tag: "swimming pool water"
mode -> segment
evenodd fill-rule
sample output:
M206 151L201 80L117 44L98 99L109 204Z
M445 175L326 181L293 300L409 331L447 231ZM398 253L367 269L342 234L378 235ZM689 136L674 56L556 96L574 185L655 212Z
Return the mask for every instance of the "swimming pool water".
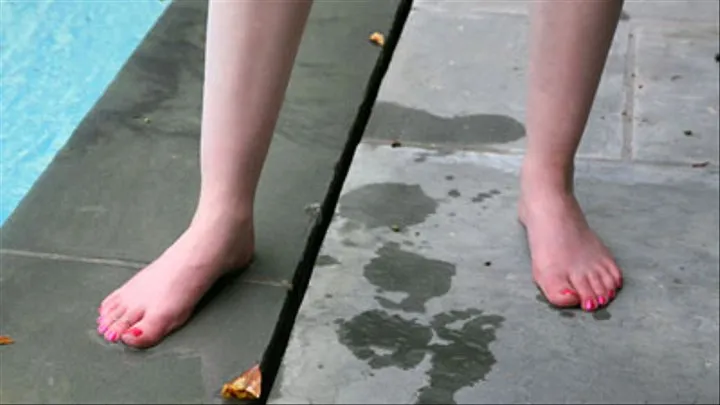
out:
M170 1L150 0L1 0L0 5L0 225L5 221L58 151L67 141L76 127L103 93L116 74L167 6Z

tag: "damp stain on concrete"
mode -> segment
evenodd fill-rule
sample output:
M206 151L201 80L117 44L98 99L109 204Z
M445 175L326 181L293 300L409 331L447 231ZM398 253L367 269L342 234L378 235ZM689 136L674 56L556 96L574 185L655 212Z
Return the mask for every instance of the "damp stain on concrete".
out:
M351 220L347 220L340 226L339 231L342 234L347 234L362 229L362 225L358 223Z
M420 153L412 160L417 163L421 163L425 162L430 155L429 153L426 152Z
M367 362L374 369L393 367L409 370L419 366L426 356L430 356L430 368L426 372L428 384L417 391L417 404L435 403L455 404L454 394L462 388L471 386L485 379L497 361L490 349L490 344L496 340L496 331L503 325L504 317L487 314L477 309L447 311L434 316L428 325L380 310L372 310L361 313L350 319L338 321L337 331L340 342L348 348L357 358ZM431 343L434 335L438 343Z
M382 368L392 366L407 370L418 366L426 355L427 347L432 337L432 331L428 327L413 320L407 320L397 315L393 315L381 310L370 310L362 313L347 321L340 321L337 332L340 342L351 350L357 358L367 362L373 368Z
M575 313L572 309L558 307L549 302L543 294L540 293L535 296L537 301L547 305L551 309L557 312L561 317L568 318L575 318ZM611 319L611 315L607 308L602 308L595 311L591 315L595 321L605 321Z
M592 313L592 317L597 321L606 321L611 319L611 315L607 308L602 308Z
M406 140L416 142L439 144L480 144L507 143L515 141L525 136L525 129L522 123L508 116L491 114L477 114L453 117L441 117L422 110L410 108L393 103L385 102L377 102L373 112L373 116L366 131L366 138Z
M377 257L371 260L364 268L364 275L368 281L377 287L381 293L385 291L405 293L407 295L399 302L395 302L380 296L375 298L384 308L402 310L408 312L424 312L426 303L433 298L443 296L450 290L452 279L456 272L455 264L422 256L418 254L402 250L400 245L394 242L390 242L385 244L377 250Z
M455 152L451 149L440 150L435 150L431 152L421 152L417 154L413 160L416 163L422 163L428 160L429 157L440 157L449 156Z
M350 247L357 247L360 245L353 240L346 238L341 241L341 242L343 246Z
M538 293L535 298L539 302L544 304L548 306L548 308L552 310L557 312L561 317L568 318L574 318L576 313L571 310L566 308L561 308L554 305L550 302L547 299L542 293Z
M432 354L431 361L432 366L428 372L429 382L427 386L419 390L416 404L455 404L454 395L461 388L471 386L483 380L491 370L496 360L489 347L490 343L496 340L496 332L503 324L504 318L497 315L486 315L482 311L473 309L462 311L452 311L437 315L430 324L439 339L446 342L431 344L429 349ZM456 328L450 326L458 321L465 321L461 327Z
M461 196L461 193L456 189L452 189L448 192L448 196L453 197L451 198L456 198Z
M318 267L322 267L335 265L340 263L337 259L329 255L320 255L316 260L315 265Z
M387 227L393 225L406 227L422 223L437 210L438 202L426 195L418 184L392 183L376 183L363 186L347 193L340 200L339 215L343 217L362 224L369 228Z
M445 178L446 180L450 181L454 180L455 177L452 175L446 175Z
M500 194L500 190L493 189L487 192L482 192L478 193L475 197L472 198L472 202L479 203L491 198L495 196Z

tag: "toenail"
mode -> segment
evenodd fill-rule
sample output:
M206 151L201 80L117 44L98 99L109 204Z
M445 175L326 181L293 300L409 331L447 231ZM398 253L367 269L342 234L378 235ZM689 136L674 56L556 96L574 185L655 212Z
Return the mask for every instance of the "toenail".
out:
M569 289L564 289L566 290L562 290L561 293L563 295L569 295L578 296L578 293L574 291Z
M102 323L103 319L103 317L101 316L99 316L96 321L98 324Z
M594 301L590 299L587 299L585 303L584 308L586 311L590 311L594 309L595 305Z
M115 342L118 336L116 332L112 331L105 333L105 337L108 341L112 342Z
M601 297L598 297L598 304L601 305L605 305L606 303L606 301L604 297L603 296L599 296Z
M97 330L99 334L103 334L107 331L108 327L107 325L100 325Z
M142 335L142 331L140 329L136 328L132 328L126 332L128 333L135 337L138 337Z
M615 296L615 290L610 290L608 294L609 298L609 299L613 299Z

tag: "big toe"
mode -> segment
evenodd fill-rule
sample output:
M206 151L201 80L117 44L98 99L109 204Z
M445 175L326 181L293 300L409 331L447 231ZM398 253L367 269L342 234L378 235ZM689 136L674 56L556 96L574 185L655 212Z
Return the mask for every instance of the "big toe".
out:
M552 305L559 307L574 307L580 305L580 299L579 295L568 279L559 272L555 273L541 272L535 272L535 283L539 286L545 297Z
M147 314L143 318L122 334L121 339L123 343L129 346L137 348L147 348L157 344L168 334L172 331L173 327L172 321L167 317L158 315Z

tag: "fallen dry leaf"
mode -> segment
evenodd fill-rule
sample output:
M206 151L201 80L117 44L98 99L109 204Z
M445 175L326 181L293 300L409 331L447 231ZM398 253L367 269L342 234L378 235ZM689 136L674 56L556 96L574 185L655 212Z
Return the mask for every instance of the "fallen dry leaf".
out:
M385 38L384 35L378 32L375 32L369 36L369 41L379 46L383 46L385 42Z
M259 399L261 392L262 377L260 368L257 364L246 371L230 383L224 384L221 391L221 395L225 398L229 399L232 398L244 400L252 400Z
M702 168L708 166L710 162L706 161L705 162L697 163L692 164L692 167L695 168Z
M15 343L13 339L8 336L2 335L0 335L0 345L9 345Z

